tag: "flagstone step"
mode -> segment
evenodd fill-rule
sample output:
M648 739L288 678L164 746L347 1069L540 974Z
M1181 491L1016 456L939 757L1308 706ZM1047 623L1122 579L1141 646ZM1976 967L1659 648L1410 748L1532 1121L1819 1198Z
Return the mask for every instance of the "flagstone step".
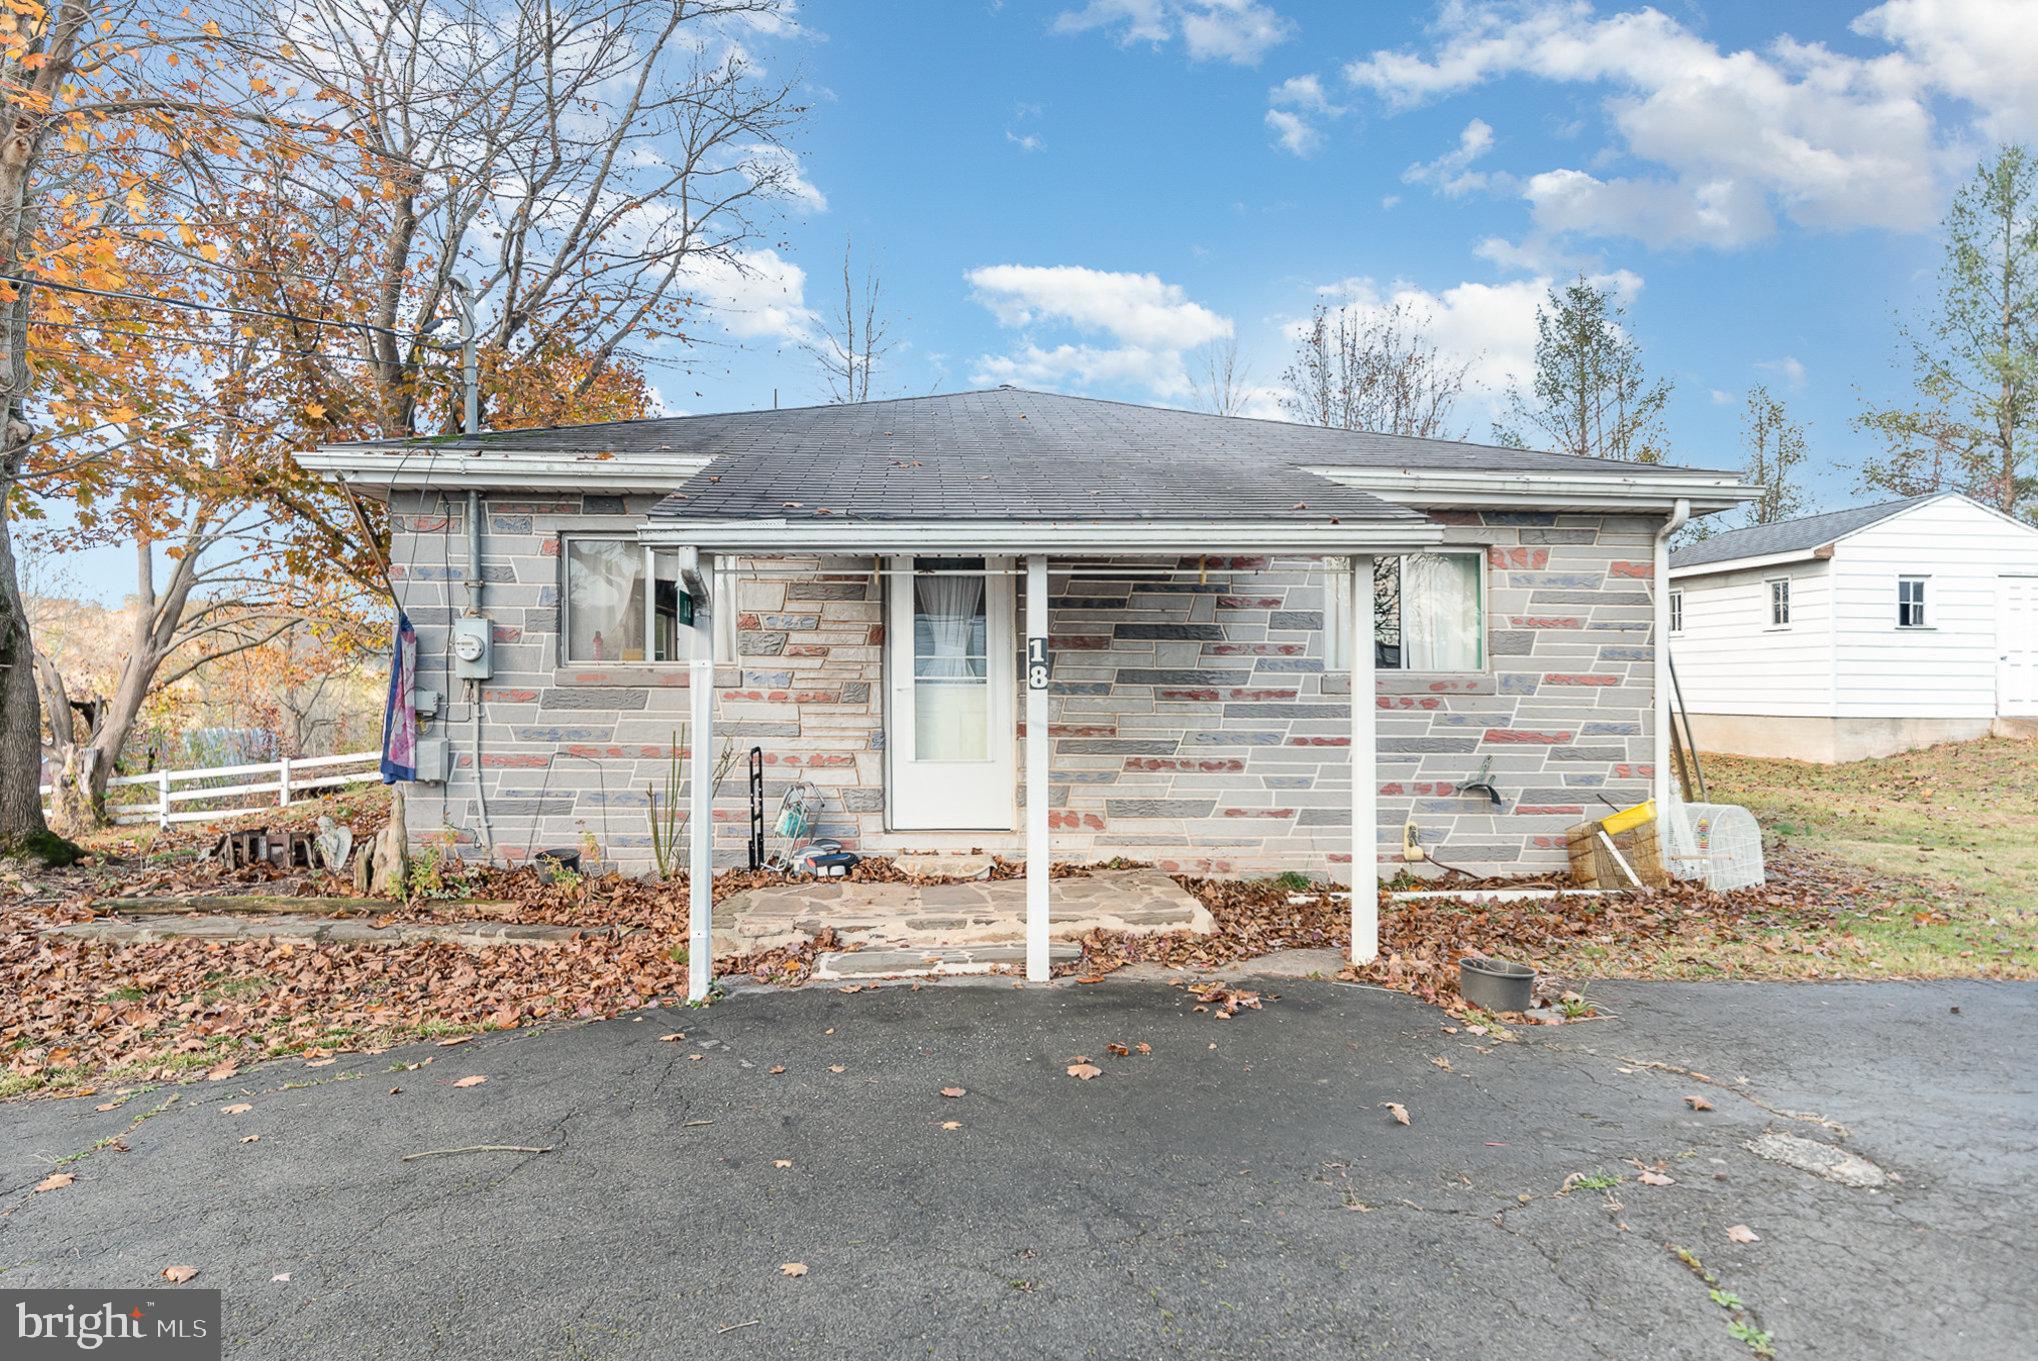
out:
M1024 976L1027 952L1023 943L1015 945L989 945L978 947L941 947L922 949L875 949L827 952L817 955L813 978L824 981L852 981L878 979L957 976L1009 973ZM1050 965L1073 962L1081 955L1078 946L1055 942L1049 948Z
M1022 878L984 881L931 883L805 880L746 890L717 905L714 921L715 955L746 954L799 943L831 927L843 941L872 949L917 950L954 947L1024 946L1027 885ZM1138 933L1189 932L1205 935L1215 926L1208 910L1170 877L1155 870L1108 870L1054 879L1050 895L1050 935L1058 940L1077 941L1093 929Z

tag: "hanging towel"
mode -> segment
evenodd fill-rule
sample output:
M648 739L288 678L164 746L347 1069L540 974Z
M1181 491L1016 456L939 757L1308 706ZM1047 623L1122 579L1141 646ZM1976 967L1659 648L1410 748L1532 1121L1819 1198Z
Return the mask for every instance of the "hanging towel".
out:
M417 725L414 688L417 653L417 635L406 615L399 611L391 660L391 674L385 713L384 738L380 768L384 784L416 780Z

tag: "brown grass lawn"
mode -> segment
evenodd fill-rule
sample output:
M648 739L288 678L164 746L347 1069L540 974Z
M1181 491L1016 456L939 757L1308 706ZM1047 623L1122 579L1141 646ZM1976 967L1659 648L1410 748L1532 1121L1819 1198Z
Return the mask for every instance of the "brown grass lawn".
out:
M1840 970L1853 976L1933 977L1971 975L2038 977L2038 743L1993 738L1830 767L1796 761L1711 757L1705 761L1712 799L1748 806L1762 824L1773 875L1789 876L1792 864L1828 860L1866 872L1887 895L1887 902L1857 902L1819 917L1793 912L1796 926L1828 939L1825 954L1837 962L1850 956L1857 967Z

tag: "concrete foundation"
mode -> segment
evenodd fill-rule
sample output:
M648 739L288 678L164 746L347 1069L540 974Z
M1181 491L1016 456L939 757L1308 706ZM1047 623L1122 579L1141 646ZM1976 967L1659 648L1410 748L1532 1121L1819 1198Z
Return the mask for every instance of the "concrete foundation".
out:
M1830 764L1887 756L1946 743L1972 740L1991 734L2029 737L2038 736L2038 725L2029 720L1975 718L1764 716L1693 713L1690 717L1691 732L1702 756L1709 753L1791 759Z

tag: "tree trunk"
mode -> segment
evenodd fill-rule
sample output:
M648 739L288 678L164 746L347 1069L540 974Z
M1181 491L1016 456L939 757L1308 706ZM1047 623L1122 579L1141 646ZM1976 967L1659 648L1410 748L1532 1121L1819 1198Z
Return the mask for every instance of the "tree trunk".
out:
M6 515L0 508L0 853L47 837L48 830L41 807L42 725L31 642ZM4 507L13 483L16 454L0 453L7 465L0 469L0 507Z

